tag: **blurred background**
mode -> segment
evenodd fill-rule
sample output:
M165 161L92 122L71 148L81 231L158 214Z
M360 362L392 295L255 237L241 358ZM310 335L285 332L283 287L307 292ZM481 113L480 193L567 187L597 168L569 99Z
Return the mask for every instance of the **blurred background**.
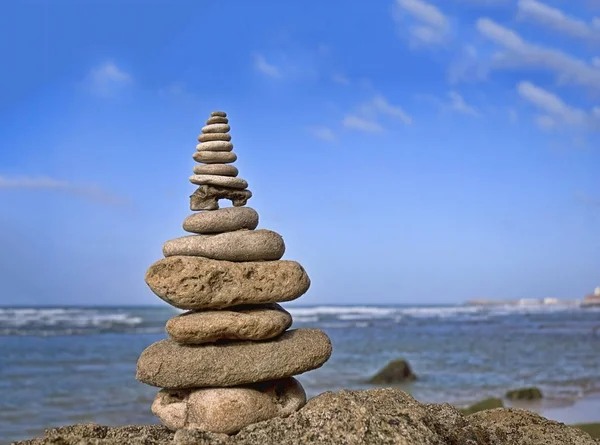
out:
M544 397L525 406L566 423L600 422L600 289L600 186L600 2L595 0L388 0L381 2L316 2L149 0L5 0L0 18L0 138L0 388L11 395L0 400L0 444L41 434L46 427L90 421L113 425L156 422L149 409L156 390L135 381L135 361L144 348L164 336L164 322L178 312L153 295L144 282L145 269L162 257L161 243L184 234L180 224L188 214L195 139L212 110L227 111L240 172L254 194L248 204L260 213L260 227L283 234L287 258L302 263L312 280L311 290L299 300L283 305L294 315L294 327L320 327L331 337L335 351L325 367L299 377L311 397L326 390L374 387L367 380L391 360L406 359L419 379L400 385L420 400L466 406L489 397L505 398L507 390L535 386Z

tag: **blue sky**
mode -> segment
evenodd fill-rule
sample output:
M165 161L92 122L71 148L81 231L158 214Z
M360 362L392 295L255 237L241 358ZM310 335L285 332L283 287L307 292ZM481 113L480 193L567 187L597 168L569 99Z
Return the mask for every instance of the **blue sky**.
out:
M228 111L240 176L248 181L254 196L248 203L262 216L260 226L282 233L287 246L285 258L302 262L312 279L311 290L297 303L451 303L473 298L580 298L600 283L600 1L534 0L390 0L375 2L305 0L301 2L254 1L6 0L0 20L0 48L3 55L0 88L0 278L0 304L160 304L143 282L145 270L161 257L162 242L184 234L180 224L188 214L195 139L212 109Z

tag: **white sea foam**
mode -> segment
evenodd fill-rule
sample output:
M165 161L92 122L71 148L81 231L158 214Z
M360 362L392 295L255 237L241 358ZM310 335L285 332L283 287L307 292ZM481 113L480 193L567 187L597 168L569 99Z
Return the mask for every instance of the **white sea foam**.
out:
M23 328L29 330L37 330L41 332L47 329L60 329L66 332L70 329L102 328L131 327L141 325L144 321L141 317L125 312L86 308L2 308L0 312L0 329L4 330L8 329Z

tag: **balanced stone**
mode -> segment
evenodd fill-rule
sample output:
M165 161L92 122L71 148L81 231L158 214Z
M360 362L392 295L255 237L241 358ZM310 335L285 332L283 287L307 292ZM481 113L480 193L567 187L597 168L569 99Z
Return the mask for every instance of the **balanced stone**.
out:
M268 304L266 305L238 306L222 310L195 312L188 312L172 318L166 323L166 330L172 340L182 344L199 344L215 342L221 340L265 340L278 336L291 326L293 317L278 304Z
M180 390L164 389L159 392L152 406L152 411L169 429L196 429L218 433L232 434L251 424L277 417L285 417L300 409L306 402L306 394L299 382L293 378L278 380L231 388L182 389Z
M215 210L219 209L218 199L229 199L235 207L244 206L252 196L251 190L242 190L223 187L219 187L208 185L201 185L190 197L190 208L192 211L209 210Z
M304 294L310 288L310 280L304 268L298 262L285 260L275 261L245 262L233 262L212 260L200 257L172 256L155 262L147 271L145 277L146 283L155 294L169 304L178 308L195 310L218 309L241 305L283 302L293 300Z
M263 229L259 230L242 230L211 235L190 235L170 240L163 244L163 253L165 257L182 255L187 256L199 256L211 259L229 261L260 261L279 260L285 252L285 245L281 235L273 231Z
M241 178L225 176L215 175L192 175L189 180L192 184L201 185L210 185L222 187L227 187L242 190L248 188L248 182Z
M323 331L316 329L298 329L286 332L273 340L256 342L250 341L230 342L202 345L181 345L170 339L159 341L145 349L138 360L136 377L139 381L154 386L174 389L212 387L228 387L284 378L300 374L321 367L331 355L332 347L329 338Z
M199 151L221 151L228 152L233 150L233 143L226 141L209 141L200 143L195 147Z
M222 117L226 117L227 115L227 113L222 111L214 111L209 115L212 117L218 116Z
M207 163L231 163L236 161L237 157L235 153L231 152L205 151L198 151L193 154L193 159L198 162Z
M236 177L239 172L235 166L226 164L208 164L204 165L195 165L192 171L196 174L201 174L215 175Z
M207 125L219 123L222 124L228 124L228 120L226 117L218 116L211 116L206 122Z
M210 234L228 232L243 229L253 230L257 227L259 220L259 215L255 210L249 207L230 207L217 210L195 213L187 217L183 223L183 229L188 232L202 234Z
M201 142L213 141L218 140L229 141L231 140L231 136L230 134L222 133L208 133L204 134L200 134L198 137L198 141Z
M211 124L203 127L201 131L206 134L207 133L228 133L230 130L230 126L227 124Z

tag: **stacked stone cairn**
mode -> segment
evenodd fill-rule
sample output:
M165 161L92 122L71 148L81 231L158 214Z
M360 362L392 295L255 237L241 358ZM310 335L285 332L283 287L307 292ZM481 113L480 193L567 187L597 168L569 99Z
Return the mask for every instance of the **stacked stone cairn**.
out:
M252 195L245 180L238 177L238 169L231 164L236 161L226 112L212 112L202 131L193 158L198 162L189 181L199 186L190 198L190 209L195 212L184 220L183 227L190 235L167 241L163 247L164 258L153 264L146 273L145 281L154 293L171 305L188 311L169 320L165 328L170 338L154 343L143 351L137 363L137 380L161 388L152 405L152 412L170 429L199 429L216 433L233 434L248 425L271 418L287 416L306 404L306 394L300 383L292 377L323 365L331 355L332 347L326 333L316 329L288 329L292 323L292 316L276 303L295 300L308 290L311 280L298 262L281 260L285 249L282 237L273 231L258 229L258 213L245 204ZM233 207L219 208L219 199L231 200Z

